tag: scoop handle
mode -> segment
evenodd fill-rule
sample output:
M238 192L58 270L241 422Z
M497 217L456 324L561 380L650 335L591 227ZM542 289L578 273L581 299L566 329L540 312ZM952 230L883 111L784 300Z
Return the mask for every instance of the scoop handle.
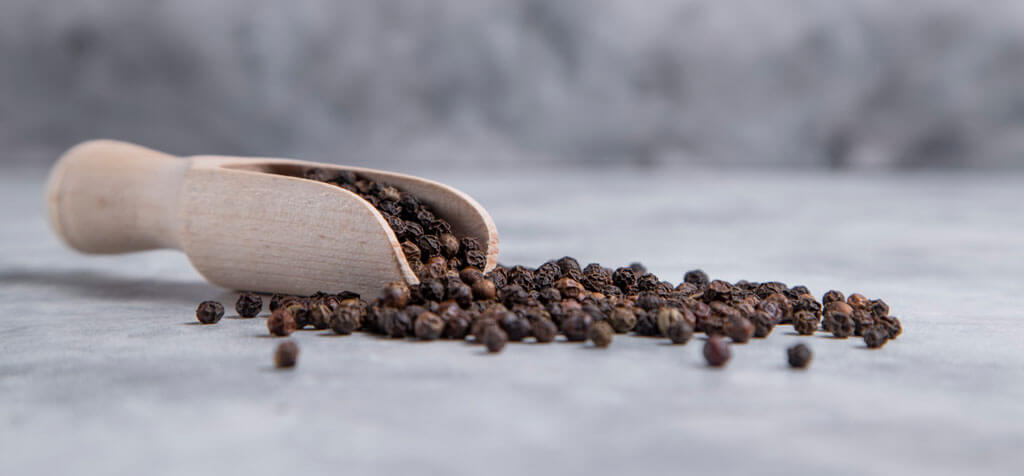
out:
M110 140L92 140L76 145L63 154L51 171L47 184L46 199L50 223L56 234L73 249L88 253L108 254L167 248L180 249L178 234L178 197L189 166L188 160L126 142Z

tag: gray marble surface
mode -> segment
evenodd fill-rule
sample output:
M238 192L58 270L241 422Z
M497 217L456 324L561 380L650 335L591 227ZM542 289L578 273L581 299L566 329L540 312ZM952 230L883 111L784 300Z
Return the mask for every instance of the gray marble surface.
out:
M164 251L121 256L81 256L60 246L41 214L42 172L3 171L0 183L0 474L516 474L533 473L596 474L691 473L704 474L1017 474L1024 461L1024 301L1023 177L984 175L831 175L809 172L708 172L671 169L583 171L569 169L540 172L505 171L492 175L428 173L476 196L492 213L502 234L502 262L534 264L567 254L615 266L639 259L664 278L678 281L685 270L701 266L714 277L803 283L819 295L830 287L885 298L904 321L905 335L878 351L867 351L860 340L796 336L783 326L765 340L734 347L734 359L724 371L704 368L698 342L673 347L660 340L619 336L607 351L571 343L510 345L496 357L463 342L417 343L307 331L294 336L301 347L300 365L291 372L271 369L271 352L278 340L267 337L263 319L224 318L217 326L196 326L192 313L199 300L233 296L202 281L179 253ZM811 344L816 357L807 372L785 367L784 348L798 341Z

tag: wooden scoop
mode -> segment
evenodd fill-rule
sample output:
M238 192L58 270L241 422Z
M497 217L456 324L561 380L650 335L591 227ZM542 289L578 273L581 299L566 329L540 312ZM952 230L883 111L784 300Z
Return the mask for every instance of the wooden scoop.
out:
M347 170L411 193L451 223L455 235L473 237L486 247L486 271L497 265L498 235L490 216L476 201L456 189L417 177L388 172L287 159L214 156L177 157L129 143L99 139L77 145L65 153L51 171L47 188L48 213L53 229L70 247L86 253L120 253L165 248L182 250L199 273L212 283L230 289L308 295L317 292L353 291L372 298L386 282L401 280L416 284L418 280L403 255L399 242L382 215L368 202L353 193L333 185L301 178L305 170L315 167L340 171Z

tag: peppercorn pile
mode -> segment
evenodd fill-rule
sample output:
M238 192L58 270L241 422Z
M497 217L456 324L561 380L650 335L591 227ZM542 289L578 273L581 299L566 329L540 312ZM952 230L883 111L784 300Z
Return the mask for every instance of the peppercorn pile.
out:
M305 174L306 178L334 184L360 195L381 212L401 242L404 253L421 282L412 286L402 281L386 284L379 296L366 298L350 292L335 294L319 293L310 297L274 295L269 304L268 330L275 336L287 336L300 329L330 329L341 335L359 331L399 338L436 339L467 339L484 345L489 352L500 352L508 342L534 341L547 344L561 335L570 342L590 341L598 348L608 347L617 333L666 338L677 344L686 344L696 332L708 335L703 352L709 366L724 366L732 355L728 345L767 337L777 325L790 325L799 335L811 335L822 329L838 338L861 336L868 348L879 348L902 333L902 325L883 300L828 290L819 302L805 286L790 287L782 283L712 280L701 270L688 271L678 286L662 280L637 263L613 269L594 263L582 266L571 256L549 261L536 268L500 265L484 274L486 256L476 239L455 237L450 225L411 195L353 174L311 169ZM244 292L235 307L241 317L253 317L263 308L260 296ZM811 361L811 350L802 344L787 351L787 360L794 368L803 368ZM196 313L201 323L216 323L224 309L206 301Z
M358 195L374 206L383 216L399 241L410 266L418 277L429 275L437 278L442 276L446 270L458 270L466 266L482 269L486 266L486 256L477 240L469 237L458 238L453 234L450 223L434 214L430 207L422 203L415 197L392 186L378 183L349 171L331 171L320 168L313 168L305 171L305 178L336 185Z

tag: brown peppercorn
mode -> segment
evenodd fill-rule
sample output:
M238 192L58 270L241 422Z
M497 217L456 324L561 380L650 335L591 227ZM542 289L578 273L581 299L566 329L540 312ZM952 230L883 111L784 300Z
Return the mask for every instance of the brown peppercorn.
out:
M889 315L890 309L888 305L882 299L877 299L870 301L869 310L872 315L877 318L885 317Z
M792 323L795 331L801 335L812 335L819 329L819 321L817 316L808 311L799 311L793 316Z
M563 299L580 299L586 290L581 283L569 277L564 277L555 282L554 286L560 293Z
M357 305L343 305L335 310L330 320L330 327L336 333L344 335L349 334L357 330L362 326L363 314L363 310Z
M854 334L856 329L856 325L852 317L848 315L836 312L829 314L829 329L836 338L846 338Z
M726 321L724 329L726 334L733 342L740 343L744 343L750 340L755 331L755 326L747 318L737 315L729 317Z
M242 293L236 302L235 309L239 316L245 318L251 318L256 316L261 312L263 304L261 296L251 293Z
M558 327L550 320L545 318L541 318L531 322L531 331L538 343L549 343L555 340L558 332Z
M459 276L462 281L466 284L471 286L479 280L483 279L484 275L482 271L474 267L465 267L459 272Z
M591 325L588 334L588 338L594 343L595 347L602 348L606 348L612 341L615 332L611 325L605 321L598 321Z
M459 241L452 233L444 233L439 236L439 240L441 244L441 252L446 257L454 257L458 255L460 246Z
M801 343L790 347L787 350L787 358L789 365L793 368L801 369L806 368L812 359L812 353L809 347Z
M288 336L296 330L296 323L294 315L286 308L279 308L273 311L267 321L267 326L270 333L277 336Z
M496 298L496 287L494 282L489 279L484 278L478 280L471 286L473 297L477 300L492 300Z
M289 311L294 318L297 330L303 328L307 325L311 324L311 318L307 302L303 299L295 298L293 299L288 299L282 303L281 309Z
M885 345L888 339L888 331L881 326L875 326L865 330L863 333L863 338L867 347L873 349L880 348Z
M394 281L385 285L381 293L380 299L383 305L396 308L403 308L409 303L410 297L410 289L407 283L400 281Z
M609 315L609 321L613 328L618 333L625 333L631 331L637 323L637 317L631 308L626 306L616 306Z
M679 320L670 325L667 331L667 337L675 344L686 344L691 339L695 329L685 320Z
M279 344L276 348L274 355L274 360L276 368L290 368L296 365L299 349L297 345L294 341L289 340Z
M668 328L676 322L684 320L683 315L677 308L665 306L658 309L655 316L655 320L659 333L664 336L667 336Z
M223 305L215 301L205 301L200 303L196 311L196 317L199 322L203 324L215 324L223 317L224 313Z
M428 311L419 314L415 321L414 329L416 337L425 340L434 340L440 337L445 327L445 323L443 319L436 314Z
M731 353L728 342L718 335L713 335L708 337L703 349L703 354L709 366L716 367L721 367L725 365L731 357Z
M840 312L848 315L852 315L855 309L844 301L834 301L829 303L824 306L824 314L827 314L831 312Z
M569 341L581 342L587 339L589 329L592 324L593 320L591 316L581 310L573 309L568 311L566 316L562 323L561 329L562 333L566 336Z
M858 293L850 294L847 299L847 303L851 306L856 309L867 309L870 304L870 300L863 295Z
M845 302L845 297L842 292L835 290L830 290L823 295L822 300L823 305L827 305L833 302Z
M768 336L772 331L774 327L774 320L768 313L761 311L756 311L748 317L755 328L753 336L756 338L763 338Z
M483 342L488 352L493 353L499 352L504 348L508 338L506 332L496 325L486 326L483 335Z
M888 332L889 339L894 339L900 336L903 330L900 320L894 316L887 316L882 318L877 319L877 323L883 326Z
M515 313L516 312L507 311L499 314L497 321L500 327L506 332L508 340L517 342L529 337L531 330L531 325L529 321Z

